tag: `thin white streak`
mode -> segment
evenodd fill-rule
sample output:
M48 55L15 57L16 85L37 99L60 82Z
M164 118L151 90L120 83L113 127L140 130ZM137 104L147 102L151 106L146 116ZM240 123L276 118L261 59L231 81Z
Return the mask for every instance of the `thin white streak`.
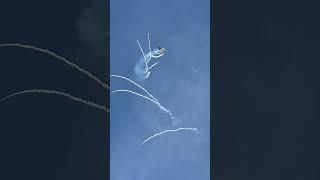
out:
M140 150L142 146L150 140L165 133L172 132L177 132L183 130L193 131L197 134L199 134L198 129L196 128L181 128L180 126L180 128L172 130L166 130L159 133L153 135L148 138L141 143L138 149L139 150Z
M0 44L0 48L3 47L16 47L28 49L34 50L39 52L47 54L57 59L62 61L68 65L83 73L98 83L103 87L109 90L110 89L109 86L102 81L97 77L93 75L93 74L88 71L85 70L79 66L63 57L53 52L46 49L44 49L37 47L29 45L20 44L16 43L6 43L4 44Z
M164 107L158 102L148 97L143 95L130 90L123 89L119 89L117 90L111 91L111 94L118 92L126 92L139 96L148 100L156 104L160 109L160 110L165 112L169 114L170 118L173 119L172 113L167 109Z
M132 83L141 89L149 95L154 101L159 102L156 98L151 95L147 90L137 83L130 79L123 76L117 75L110 75L111 77L115 77L124 79Z
M111 94L118 92L126 92L131 93L138 96L142 97L151 101L157 105L159 104L159 103L148 97L143 95L130 90L122 89L116 89L118 90L111 91Z
M153 67L159 63L160 62L157 62L155 63L149 67L149 70Z
M145 69L146 73L148 70L148 65L146 57L142 48L138 40L137 42L139 47L143 55L145 63L146 68Z
M148 40L149 50L149 54L150 52L148 63L150 62L151 58L151 53L152 55L151 51L151 47L150 36L149 38L150 34L149 32L148 34ZM149 67L148 70L150 69Z
M1 99L0 98L0 102L2 102L12 97L19 95L33 93L34 93L53 94L63 96L68 98L74 101L80 102L80 103L88 105L92 107L97 108L109 113L110 111L109 109L104 106L97 104L93 102L84 100L78 97L73 96L67 93L54 90L40 89L32 89L30 90L25 90L16 92L5 97Z

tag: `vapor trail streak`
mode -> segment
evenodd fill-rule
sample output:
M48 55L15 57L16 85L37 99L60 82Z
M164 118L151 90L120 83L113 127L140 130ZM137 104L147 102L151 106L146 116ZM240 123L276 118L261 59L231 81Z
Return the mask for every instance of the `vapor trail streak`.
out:
M151 101L157 105L159 105L159 103L148 97L143 95L130 90L122 89L116 89L118 90L111 91L111 94L118 92L126 92L131 93L138 96L142 97Z
M137 83L130 79L123 76L117 75L109 75L112 77L116 77L124 79L132 83L141 89L149 95L154 101L159 102L156 98L151 95L147 90Z
M149 32L148 34L148 43L149 49L150 57L148 61L148 64L150 62L152 53L151 52L151 47L150 36L149 38L150 34ZM149 67L148 69L150 69Z
M57 59L62 61L68 65L83 73L98 83L103 87L109 90L110 89L108 85L103 82L97 77L95 76L91 73L85 70L74 63L59 55L58 55L55 53L46 49L44 49L37 47L29 45L20 44L16 43L7 43L5 44L0 44L0 48L3 47L16 47L29 49L37 51L43 53L47 54Z
M152 70L150 69L159 63L160 62L157 62L155 63L149 67L149 70Z
M137 42L139 47L143 55L145 63L146 69L145 67L145 71L148 71L148 65L146 57L140 44L138 40Z
M151 136L145 140L141 143L138 149L140 150L142 146L150 140L165 133L172 132L177 132L182 130L186 130L193 131L197 134L198 134L198 129L196 128L177 128L179 129L171 130L166 130L159 133L155 134L152 136Z
M111 91L111 94L118 92L126 92L131 93L135 95L139 96L148 100L149 100L157 105L160 109L161 110L168 113L169 114L171 119L173 119L172 113L167 109L160 104L159 102L155 101L152 99L148 97L143 95L130 90L123 89L119 89L117 90Z
M104 106L97 104L93 102L84 100L78 97L73 96L67 93L62 92L54 90L40 89L32 89L30 90L25 90L16 92L1 99L0 98L0 102L2 102L12 97L19 95L33 93L34 93L53 94L63 96L68 98L74 101L80 102L80 103L88 105L92 107L97 108L109 113L110 111L109 109Z

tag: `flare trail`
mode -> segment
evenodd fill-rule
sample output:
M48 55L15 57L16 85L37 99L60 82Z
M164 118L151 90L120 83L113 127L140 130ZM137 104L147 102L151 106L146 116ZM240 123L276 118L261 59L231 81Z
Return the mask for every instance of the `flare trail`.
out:
M143 55L144 60L145 62L145 67L146 65L145 69L145 72L149 71L148 70L148 62L143 50L138 40L137 43Z
M130 90L123 89L119 89L117 90L111 91L111 94L118 92L127 92L138 96L146 99L156 104L160 109L161 110L168 113L169 114L171 119L173 119L172 113L160 104L159 102L152 99L148 97L143 95Z
M149 70L153 67L159 63L160 62L157 62L155 63L149 67Z
M115 77L124 79L128 81L138 87L145 92L150 96L150 98L146 96L140 94L129 90L116 90L111 92L111 93L120 92L127 92L137 95L146 99L150 100L157 105L160 109L161 110L169 114L170 118L172 119L174 118L171 112L160 104L161 103L144 88L140 85L132 80L126 77L118 75L110 75L111 77Z
M33 93L34 93L53 94L63 96L68 98L74 101L80 102L80 103L88 105L92 107L97 108L109 113L110 111L107 107L97 104L93 102L84 100L78 97L73 96L67 93L62 92L54 90L40 89L32 89L30 90L25 90L16 92L5 97L1 99L0 98L0 102L2 102L12 97L19 95Z
M141 149L142 146L150 140L165 133L172 132L177 132L183 130L189 131L193 131L197 134L199 133L197 128L177 128L179 129L170 130L166 130L159 133L155 134L152 136L151 136L145 140L141 143L138 149Z
M108 90L110 89L109 86L102 81L97 77L95 76L91 73L86 70L85 70L74 63L59 55L53 52L46 49L44 49L37 47L29 45L14 43L7 43L5 44L0 44L0 48L3 47L17 47L22 48L29 49L43 53L47 54L57 59L62 61L68 65L83 73L98 83L104 88L108 89Z
M158 102L158 100L150 94L147 90L137 83L130 79L126 77L118 75L110 75L111 77L115 77L124 79L132 83L148 94L151 98L157 102Z

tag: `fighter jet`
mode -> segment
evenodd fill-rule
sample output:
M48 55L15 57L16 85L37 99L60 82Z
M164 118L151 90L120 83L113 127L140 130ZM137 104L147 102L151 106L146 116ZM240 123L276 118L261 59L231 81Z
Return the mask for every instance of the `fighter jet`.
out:
M149 52L148 52L145 54L138 40L137 43L143 56L140 60L138 64L136 65L135 70L138 76L141 76L141 72L143 72L144 79L147 79L149 76L151 72L148 70L150 70L158 64L160 63L158 62L156 62L150 66L149 65L151 60L153 59L157 59L163 56L166 49L160 46L159 46L156 48L152 50L151 51L149 32L148 34ZM144 68L142 67L145 66ZM142 70L143 69L145 70Z
M157 48L153 50L152 55L153 58L158 58L164 55L165 50L166 49L159 46Z

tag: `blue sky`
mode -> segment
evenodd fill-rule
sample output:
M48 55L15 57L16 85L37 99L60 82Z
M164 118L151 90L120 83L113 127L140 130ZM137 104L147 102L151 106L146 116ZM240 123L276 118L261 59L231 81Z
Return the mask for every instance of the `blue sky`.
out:
M173 179L207 180L210 176L210 98L210 21L209 0L164 1L144 0L133 1L125 0L111 0L110 29L111 74L116 74L135 79L134 68L141 54L135 41L139 40L146 52L147 48L147 33L151 32L151 47L162 46L167 49L165 55L159 60L160 64L153 68L149 78L140 83L168 109L180 120L179 127L190 127L199 129L199 135L189 132L169 133L149 141L140 151L136 150L140 143L146 138L165 129L175 129L168 115L160 111L158 107L150 102L130 94L120 93L111 95L111 145L110 163L111 167L111 180L143 180L152 179L156 180ZM111 89L129 89L138 92L142 92L127 81L111 77Z

